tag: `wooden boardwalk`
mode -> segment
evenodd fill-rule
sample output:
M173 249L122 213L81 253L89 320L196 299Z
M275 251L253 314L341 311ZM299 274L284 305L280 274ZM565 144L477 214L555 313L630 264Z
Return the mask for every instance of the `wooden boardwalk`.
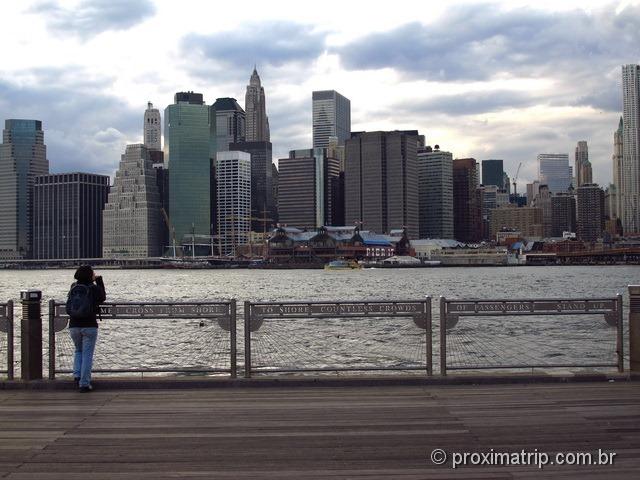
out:
M0 391L0 479L178 479L182 478L221 479L319 479L528 478L640 478L640 382L617 382L611 383L533 384L516 385L307 388L246 388L178 390L104 390L81 395L73 391ZM598 448L618 453L613 466L478 466L451 468L451 462L436 467L430 459L430 452L437 447L452 452L521 452L597 452Z

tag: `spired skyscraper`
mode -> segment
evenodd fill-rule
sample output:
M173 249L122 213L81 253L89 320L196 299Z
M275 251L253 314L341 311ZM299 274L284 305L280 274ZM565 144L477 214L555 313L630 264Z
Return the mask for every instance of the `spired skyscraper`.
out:
M144 145L150 150L154 150L158 151L161 150L161 117L159 109L153 108L153 103L149 102L144 115L144 125L143 129L144 133Z
M350 138L351 127L350 108L350 100L340 94L334 90L326 90L312 92L312 104L313 148L325 148L329 147L330 141L330 137L337 137L338 141L338 145L344 145L345 141Z
M5 127L3 131L3 142L0 146L0 258L11 259L31 258L32 244L33 188L36 175L45 175L49 173L49 165L46 155L46 147L44 143L44 133L42 129L42 122L38 120L9 119L5 121Z
M623 130L622 134L623 146L622 171L622 220L624 233L640 233L640 66L636 64L622 65L623 105Z
M592 183L592 167L589 161L588 150L588 146L586 141L578 141L575 151L575 169L576 187L579 187L583 185Z
M266 111L266 104L264 88L261 85L261 80L254 65L253 72L246 90L245 103L246 127L246 141L263 141L270 142L270 135L269 123Z
M216 124L215 111L205 104L202 94L191 92L180 92L175 95L174 104L167 106L165 110L165 161L169 170L169 217L177 242L182 242L184 235L210 235L212 230L211 205L211 172L216 150Z

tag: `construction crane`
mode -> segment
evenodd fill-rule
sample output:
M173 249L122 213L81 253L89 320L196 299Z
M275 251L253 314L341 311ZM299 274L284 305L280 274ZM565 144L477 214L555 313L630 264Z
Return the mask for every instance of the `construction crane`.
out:
M164 207L161 207L161 211L164 219L164 221L168 229L172 236L173 246L173 256L175 259L176 255L176 243L175 230L171 225L169 218Z
M514 197L515 199L517 196L517 181L519 174L520 169L522 165L522 162L520 162L514 179L512 183L513 183Z

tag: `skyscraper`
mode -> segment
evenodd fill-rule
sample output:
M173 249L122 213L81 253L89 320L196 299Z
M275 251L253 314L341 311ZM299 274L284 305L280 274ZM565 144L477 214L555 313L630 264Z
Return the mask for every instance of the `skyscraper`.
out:
M270 133L268 117L266 113L266 104L264 88L261 85L261 80L255 66L246 89L245 102L246 126L246 141L259 141L270 142Z
M615 194L610 213L612 219L621 219L622 213L622 186L623 182L622 177L623 143L623 120L621 116L620 119L618 128L614 133L614 152L612 156L613 178L613 183Z
M477 192L478 188L478 162L473 158L466 158L453 160L453 196L454 218L454 236L456 240L467 243L476 242L481 239L482 229L482 225L481 210L482 206L481 199Z
M592 183L592 167L589 161L588 146L586 141L579 141L575 150L575 167L576 187L582 186L584 184Z
M338 145L344 145L344 143L350 136L351 129L350 104L350 100L340 94L334 90L325 90L312 92L312 124L313 148L325 148L329 147L329 137L337 137L338 141Z
M624 233L640 233L640 65L634 64L622 65L623 109L623 130L622 134L623 140L622 178L622 219Z
M272 143L264 141L244 141L246 142L231 143L228 148L233 151L239 151L249 153L251 161L251 215L255 218L252 222L251 226L253 231L261 232L266 228L268 231L270 225L275 217L275 210L273 197L272 174ZM270 223L264 224L264 217L271 220L266 220Z
M149 102L144 115L144 145L150 150L154 150L158 151L161 150L161 117L159 109L153 108L153 103Z
M436 144L435 149L425 148L420 148L417 154L419 185L419 238L454 239L453 204L453 161L451 152L441 151Z
M177 242L181 242L185 235L209 235L212 229L211 220L211 165L216 153L215 136L216 127L215 114L204 102L202 94L190 92L180 92L175 95L174 103L165 108L165 161L170 172L169 179L169 217L176 236Z
M419 199L418 182L417 149L419 141L418 131L378 131L376 132L354 132L345 144L346 157L345 166L345 223L350 225L356 223L364 229L382 233L395 229L406 228L410 238L417 238L419 231L418 203ZM279 198L282 199L282 185Z
M235 98L218 98L213 105L216 115L216 147L218 152L229 150L229 144L245 141L246 123L245 112Z
M98 258L102 256L103 222L103 211L109 191L110 176L76 172L71 173L44 175L35 177L34 192L33 245L33 259Z
M3 131L3 142L0 146L0 258L16 259L27 258L31 257L32 239L33 189L35 176L49 174L49 165L46 155L46 147L44 143L44 133L42 129L42 122L38 120L30 120L10 119L5 121L5 127Z
M251 208L251 155L245 152L235 151L217 152L216 167L217 203L217 215L220 255L235 255L237 246L247 244L249 240Z
M497 187L500 189L504 189L504 179L503 160L489 159L491 160L482 160L482 185L487 186L492 185Z
M580 240L594 242L601 236L604 230L604 191L596 184L585 184L577 189L577 236Z
M562 237L564 232L576 232L576 199L574 193L559 193L551 197L551 212L552 222L551 235L554 237Z
M568 154L540 154L537 156L538 166L538 179L540 183L548 185L550 193L558 193L567 191L572 183L572 170L569 165Z
M325 225L338 226L336 219L341 217L342 213L338 211L343 206L336 200L341 197L340 190L340 170L339 159L329 156L326 148L291 150L288 158L279 160L279 219L281 223L300 228L315 229Z
M156 171L153 167L148 148L141 144L126 145L125 153L121 157L120 164L103 213L103 256L108 258L121 256L136 257L156 257L162 255L162 229L161 202L156 179Z

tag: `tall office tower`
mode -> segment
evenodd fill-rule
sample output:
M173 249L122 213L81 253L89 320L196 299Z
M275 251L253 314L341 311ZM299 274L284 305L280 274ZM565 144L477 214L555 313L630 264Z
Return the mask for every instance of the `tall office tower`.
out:
M562 237L564 232L576 232L576 199L574 193L559 193L551 197L552 237Z
M543 213L542 223L543 229L541 234L545 237L552 237L552 227L553 223L552 216L552 207L551 200L553 195L548 186L549 185L541 184L538 190L538 193L535 197L532 203L533 206L541 209Z
M314 229L328 225L337 225L336 218L340 219L342 205L338 203L341 196L339 191L340 185L340 177L339 160L328 156L328 149L324 148L313 149L291 150L288 158L278 160L279 172L279 191L278 195L280 223L299 228Z
M350 105L350 100L340 94L334 90L324 90L312 92L312 126L313 148L325 148L329 147L330 141L330 137L337 137L338 145L344 145L345 141L350 137L351 128Z
M10 119L5 121L5 127L3 131L3 142L0 146L0 258L11 259L19 259L30 258L32 249L33 187L35 176L49 174L49 165L46 155L46 147L44 143L44 133L42 129L42 122L37 120L28 120Z
M213 105L216 116L216 147L218 152L223 151L229 151L229 144L245 141L246 124L245 112L235 99L226 97L227 98L218 98Z
M622 138L623 144L622 175L622 218L624 234L640 232L640 65L634 64L622 65L623 105L623 121Z
M73 173L43 175L35 177L33 196L34 205L33 226L33 259L79 259L98 258L102 256L103 221L102 213L109 193L110 176L79 172Z
M621 116L620 119L618 128L614 133L614 152L612 156L613 170L613 184L615 191L615 199L612 204L611 207L610 215L612 219L621 219L622 213L622 181L623 140L623 120Z
M252 231L259 232L268 231L275 222L275 210L273 197L272 158L272 143L264 141L245 141L247 142L230 143L229 148L233 151L242 151L250 154L251 160L251 216L255 218L251 223Z
M364 229L382 233L395 229L406 228L410 238L417 238L419 233L417 148L419 140L417 131L402 132L398 131L378 132L355 132L345 143L346 158L345 165L345 223L351 225L356 223Z
M531 206L535 198L539 191L540 186L540 182L537 180L535 180L531 183L526 185L527 192L526 197L527 195L527 206Z
M473 158L467 158L463 159L455 159L452 166L453 170L453 200L454 238L459 241L467 243L476 242L481 239L482 229L481 206L477 192L478 186L478 162Z
M509 204L509 194L505 192L505 190L493 185L483 185L478 188L480 195L481 202L479 205L481 210L482 230L482 238L486 240L490 240L490 228L492 211L497 208Z
M568 154L540 154L537 156L538 166L538 179L540 183L548 186L551 193L558 193L568 191L569 187L572 183L572 170L569 165Z
M271 164L272 176L272 189L273 207L274 215L272 216L274 224L278 224L279 218L278 212L279 206L278 194L279 188L279 174L278 167L273 163Z
M419 148L417 155L419 186L419 238L450 239L454 238L453 205L453 161L451 152L441 151L437 145L433 151L430 147L424 148Z
M505 171L504 173L503 171L503 189L507 194L511 194L511 183L510 178Z
M125 256L130 257L156 257L162 255L162 221L161 206L156 177L156 172L151 161L148 148L142 144L126 145L125 154L121 155L121 160L103 212L103 256L109 258Z
M259 76L255 66L246 89L245 101L246 123L246 141L253 142L259 141L270 142L270 133L268 117L266 113L266 103L264 89L261 85L261 81Z
M251 208L251 157L249 153L238 151L217 152L216 166L217 204L217 225L220 255L236 255L236 248L241 245L245 245L249 243Z
M575 150L575 165L576 187L582 186L584 184L592 183L592 166L589 161L588 150L588 146L586 141L579 141Z
M604 191L596 184L587 184L577 188L577 236L580 240L593 242L602 236L605 227L604 220Z
M190 92L180 92L175 95L174 104L167 106L165 110L165 163L170 171L169 180L169 215L171 225L175 232L177 243L182 242L184 235L190 237L192 233L199 235L208 235L212 232L211 215L211 164L216 152L215 133L216 129L215 112L204 103L202 94Z
M150 150L161 150L161 117L159 109L153 108L153 103L149 102L144 115L144 145Z
M489 160L482 160L482 185L486 186L493 185L500 189L504 189L504 179L503 160L498 160L493 159Z

